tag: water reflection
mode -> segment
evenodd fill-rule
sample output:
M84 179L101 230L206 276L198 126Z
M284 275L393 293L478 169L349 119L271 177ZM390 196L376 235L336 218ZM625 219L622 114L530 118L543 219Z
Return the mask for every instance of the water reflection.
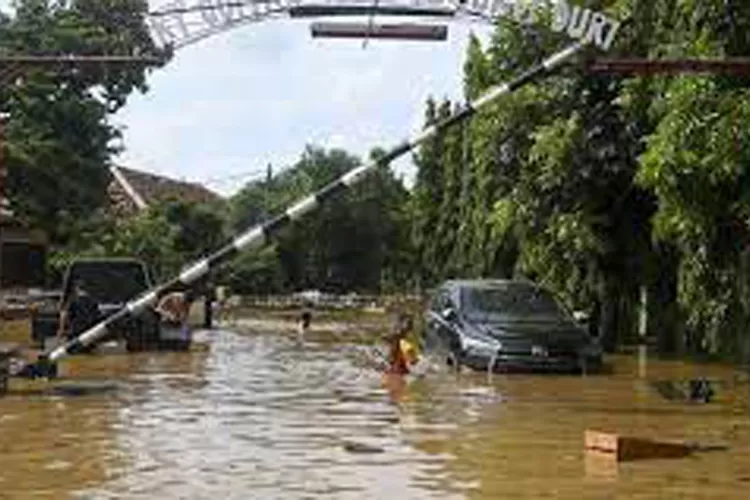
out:
M118 469L126 458L117 451L116 442L117 427L116 416L117 400L111 395L95 397L95 402L85 397L35 396L13 395L0 399L0 489L2 498L29 498L32 494L43 495L50 498L64 498L69 491L104 483L112 479L114 470Z
M476 413L466 398L458 413L454 404L434 406L428 414L415 409L413 427L434 426L436 420L451 423L438 439L415 432L408 435L412 445L427 452L453 457L435 473L446 478L449 484L474 484L466 493L470 498L516 497L521 498L600 498L615 494L631 498L659 496L664 491L701 496L719 494L740 499L744 494L741 484L745 475L736 464L750 465L750 438L746 414L738 414L732 404L701 406L677 405L663 399L655 390L644 394L634 389L634 373L639 367L632 359L618 359L615 375L607 377L497 377L490 382L483 393L499 395L475 401ZM585 455L583 448L583 433L587 428L611 430L627 435L708 443L734 443L728 452L700 453L690 459L649 461L637 464L618 464L611 459ZM713 374L718 377L731 377L729 370L717 367L652 362L649 371L660 376L677 374L688 376L694 371ZM461 384L453 387L454 393L443 398L432 398L433 402L461 400ZM478 382L485 377L468 377Z
M120 435L130 423L121 421L120 414L127 411L127 404L153 391L155 385L171 386L173 390L184 390L191 382L201 384L202 363L207 353L196 352L178 355L160 354L85 356L72 358L61 366L61 380L53 383L12 380L10 394L0 401L0 498L65 498L76 491L96 488L118 479L138 457L132 456L120 447Z
M687 380L698 377L727 381L709 405L689 405L665 399L643 379L643 359L617 358L613 375L592 377L493 376L445 371L434 366L422 378L390 387L373 367L372 341L352 324L328 331L318 325L300 341L292 329L265 329L259 320L254 326L200 334L197 339L210 344L210 350L190 353L83 357L63 367L65 375L79 379L108 377L121 383L118 392L75 398L13 396L0 401L0 486L9 498L47 497L116 498L382 498L563 498L719 496L742 499L750 475L750 422L746 415L748 387L725 368L648 361L649 380ZM708 444L731 443L730 450L699 454L690 459L621 464L593 459L583 453L583 432L590 427L639 436L692 441Z
M206 497L216 495L243 498L251 491L253 497L329 495L351 492L376 492L403 491L411 498L420 498L419 491L410 485L411 471L405 465L414 461L413 452L403 445L393 424L394 410L385 397L376 372L356 376L350 359L322 343L300 343L284 337L249 333L242 335L227 332L215 338L205 372L208 383L177 395L175 389L165 385L130 402L120 416L129 431L121 435L121 448L138 459L119 480L107 485L110 492L128 492L128 497ZM380 449L383 453L359 453L351 446L352 442ZM349 379L339 376L348 370Z

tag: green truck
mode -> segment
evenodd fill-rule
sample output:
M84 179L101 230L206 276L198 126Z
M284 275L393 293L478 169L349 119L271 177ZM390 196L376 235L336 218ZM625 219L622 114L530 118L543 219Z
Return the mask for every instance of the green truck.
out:
M148 268L144 262L133 258L92 258L74 260L64 274L62 289L55 292L41 294L34 301L31 318L31 334L33 343L43 349L57 336L62 308L68 303L76 283L84 283L87 292L96 302L98 310L98 319L103 319L122 308L127 302L152 287L152 281ZM160 350L186 350L190 344L190 337L176 339L174 330L162 325L158 314L152 309L136 317L127 317L115 325L110 334L101 340L99 344L113 341L124 344L129 352ZM80 330L68 333L81 334Z

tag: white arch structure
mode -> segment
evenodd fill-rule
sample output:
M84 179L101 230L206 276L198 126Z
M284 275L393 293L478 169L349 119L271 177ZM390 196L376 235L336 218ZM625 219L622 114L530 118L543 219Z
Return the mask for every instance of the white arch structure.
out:
M163 48L169 46L175 50L188 46L210 37L244 25L272 19L325 17L335 15L366 15L374 13L383 16L417 16L423 18L467 18L489 22L502 17L509 17L521 23L532 22L531 10L541 6L551 6L555 12L549 28L554 31L604 50L609 49L620 27L619 21L602 13L562 0L326 0L174 0L149 14L147 22L155 43Z

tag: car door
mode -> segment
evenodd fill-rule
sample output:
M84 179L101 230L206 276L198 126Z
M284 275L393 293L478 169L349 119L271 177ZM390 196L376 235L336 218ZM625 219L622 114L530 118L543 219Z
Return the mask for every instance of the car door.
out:
M451 325L443 316L444 311L449 307L455 310L455 306L452 302L449 288L439 289L431 304L427 322L428 339L427 337L428 347L441 351L451 351L456 338L456 334Z
M438 314L441 309L440 306L444 298L444 289L437 289L434 293L425 314L426 333L425 338L425 347L429 350L435 350L439 348L439 327Z

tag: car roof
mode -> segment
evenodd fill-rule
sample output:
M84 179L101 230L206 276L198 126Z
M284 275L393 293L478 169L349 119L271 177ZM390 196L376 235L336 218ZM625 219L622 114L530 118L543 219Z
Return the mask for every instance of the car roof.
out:
M444 282L441 286L441 288L487 288L498 287L511 284L527 285L528 286L537 287L539 286L530 280L522 279L475 279L471 280L467 279L462 279L460 280L449 280Z

